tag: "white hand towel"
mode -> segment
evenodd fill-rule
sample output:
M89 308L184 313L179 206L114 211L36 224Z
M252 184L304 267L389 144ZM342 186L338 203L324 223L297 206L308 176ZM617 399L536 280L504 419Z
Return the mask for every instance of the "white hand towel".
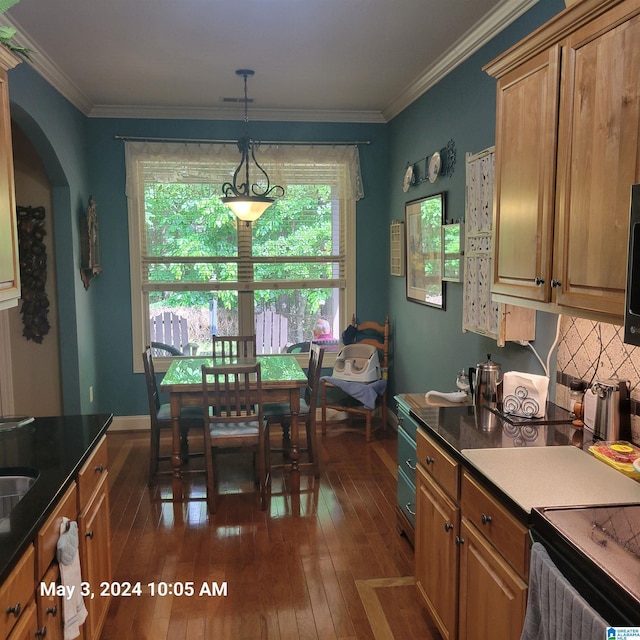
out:
M79 541L77 521L70 521L65 517L60 527L60 535L57 545L57 556L61 579L61 584L68 588L72 587L71 598L63 597L64 640L72 640L80 636L80 625L84 623L87 616L87 612L82 594L82 582L78 546Z

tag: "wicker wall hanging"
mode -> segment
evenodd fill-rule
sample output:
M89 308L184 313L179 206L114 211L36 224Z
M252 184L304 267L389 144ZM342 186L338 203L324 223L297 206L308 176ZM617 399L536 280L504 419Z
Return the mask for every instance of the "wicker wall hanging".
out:
M44 336L49 332L50 326L48 319L49 301L45 289L47 277L47 264L46 247L43 241L46 232L44 227L45 211L44 207L23 207L17 206L17 210L21 285L22 295L21 313L23 318L23 335L29 340L42 343Z

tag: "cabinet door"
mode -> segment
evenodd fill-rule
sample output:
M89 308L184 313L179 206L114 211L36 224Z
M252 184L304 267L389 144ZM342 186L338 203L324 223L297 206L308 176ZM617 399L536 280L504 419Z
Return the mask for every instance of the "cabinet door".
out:
M631 184L640 182L640 18L640 1L631 0L618 6L571 35L562 53L562 95L559 124L556 248L558 255L554 277L562 283L555 296L558 304L623 316L626 278L626 266Z
M42 630L46 630L45 633L46 640L63 640L62 600L59 595L51 594L43 594L38 587L36 593L37 615L38 627L41 631L40 636L42 636ZM55 584L56 586L60 585L60 574L58 564L54 561L42 579L42 582L48 585Z
M459 509L427 474L418 465L417 472L415 559L415 575L417 587L444 639L456 638L457 618L458 584L457 580L458 568L458 554L456 540L459 528Z
M108 473L104 471L91 501L79 517L81 563L83 570L83 580L88 582L95 597L85 598L88 615L84 625L85 631L85 640L98 640L111 598L100 595L101 583L111 581L110 520L108 490Z
M38 629L37 625L36 606L34 601L30 602L21 615L19 620L7 638L7 640L32 640L35 638L42 637L42 631Z
M4 71L0 71L0 309L15 305L20 293L16 213L14 189L13 163L7 75Z
M512 640L520 637L524 621L527 592L527 585L510 567L467 519L463 517L461 522L460 567L460 595L459 636L460 640Z
M559 79L559 47L555 46L525 63L499 80L497 92L496 160L493 281L492 292L544 302L550 300L550 285L553 233L553 220Z

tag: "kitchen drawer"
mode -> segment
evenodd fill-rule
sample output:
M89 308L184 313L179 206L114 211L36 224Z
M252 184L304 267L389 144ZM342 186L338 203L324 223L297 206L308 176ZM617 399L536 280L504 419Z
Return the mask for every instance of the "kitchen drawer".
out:
M408 477L415 486L415 471L417 462L416 443L406 433L401 426L398 430L398 465Z
M74 481L71 486L68 488L63 497L38 533L36 540L36 581L40 581L47 569L56 556L56 551L57 543L60 533L60 527L63 516L73 521L76 520L78 512L77 493L76 483Z
M487 490L482 487L465 471L462 475L461 502L462 513L472 523L512 566L523 577L528 577L530 547L527 527L522 524L507 511Z
M417 423L409 414L402 405L398 404L398 419L400 426L415 443L416 438L416 434L418 427Z
M106 436L103 436L99 443L91 454L89 458L82 468L78 475L78 512L82 512L89 502L91 497L99 483L103 473L107 470L107 445Z
M414 483L408 478L403 469L399 467L397 486L397 502L398 506L402 511L413 527L415 527L416 495L416 488Z
M449 455L430 437L420 428L417 432L417 457L420 464L426 471L456 503L458 501L460 481L460 464Z
M35 569L34 548L31 544L0 589L0 638L6 638L18 620L24 613L27 603L33 598L35 585L34 580Z

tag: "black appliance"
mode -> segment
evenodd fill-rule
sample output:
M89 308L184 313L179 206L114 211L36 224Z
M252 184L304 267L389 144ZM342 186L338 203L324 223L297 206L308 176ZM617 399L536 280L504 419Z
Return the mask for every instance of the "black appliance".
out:
M640 504L606 506L535 508L531 514L531 535L534 540L542 543L558 568L572 585L582 596L612 627L640 627Z
M624 328L624 342L636 346L640 346L640 183L631 187L631 203L627 274Z

